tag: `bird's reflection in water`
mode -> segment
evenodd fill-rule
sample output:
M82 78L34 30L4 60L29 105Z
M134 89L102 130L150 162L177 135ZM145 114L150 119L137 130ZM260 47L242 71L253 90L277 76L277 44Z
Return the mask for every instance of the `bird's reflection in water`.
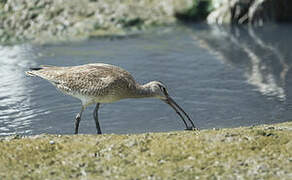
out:
M24 72L27 68L29 66L33 65L31 61L33 56L31 53L31 47L28 45L16 45L14 46L0 46L0 86L0 135L20 134L24 133L28 134L29 132L32 117L34 116L34 112L30 107L30 91L29 84L23 76L25 76Z

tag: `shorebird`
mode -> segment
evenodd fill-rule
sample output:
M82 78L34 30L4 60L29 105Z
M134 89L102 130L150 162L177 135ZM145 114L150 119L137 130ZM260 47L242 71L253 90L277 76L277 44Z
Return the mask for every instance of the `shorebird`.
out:
M93 114L96 126L97 134L102 134L98 118L98 111L101 103L110 103L127 98L156 98L160 99L172 107L182 120L186 127L186 130L197 130L193 122L189 116L170 96L165 85L161 82L157 81L152 81L143 85L141 85L135 81L132 75L127 71L119 67L112 65L100 63L96 63L94 64L89 64L77 66L60 67L43 65L37 68L30 68L30 70L25 73L31 76L37 76L49 81L51 83L58 89L65 94L70 95L81 100L82 106L80 111L75 118L75 134L78 134L79 125L82 114L86 107L92 104L96 104ZM191 126L188 125L182 114L187 118Z

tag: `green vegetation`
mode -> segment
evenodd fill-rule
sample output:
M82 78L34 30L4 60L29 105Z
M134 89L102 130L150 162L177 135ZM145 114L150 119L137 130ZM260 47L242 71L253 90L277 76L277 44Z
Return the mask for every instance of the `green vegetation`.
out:
M193 0L193 5L189 8L181 12L177 12L176 17L179 19L183 21L200 21L205 20L208 15L213 9L212 1L210 0Z
M194 131L161 133L151 133L132 135L42 135L27 137L18 136L2 138L0 142L0 179L115 179L194 179L198 178L205 179L215 179L219 178L226 179L292 179L292 122L280 124L230 129L208 130L203 130L198 133Z

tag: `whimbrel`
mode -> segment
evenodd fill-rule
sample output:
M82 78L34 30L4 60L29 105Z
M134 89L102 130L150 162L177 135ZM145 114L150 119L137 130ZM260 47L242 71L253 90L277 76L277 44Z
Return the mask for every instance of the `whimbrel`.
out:
M50 66L41 66L38 68L31 68L31 70L25 73L31 76L37 76L49 81L51 83L62 92L77 98L81 100L82 104L81 110L77 115L75 119L75 134L78 134L78 129L82 114L86 107L92 104L96 104L93 114L97 130L97 134L101 134L101 130L98 119L98 111L101 103L110 103L127 98L142 98L151 97L160 99L172 107L180 117L185 125L187 130L195 130L196 128L190 117L188 115L169 95L165 85L158 81L152 81L143 85L137 83L129 72L119 67L112 65L100 63L96 63L94 64L89 64L77 66L64 67ZM182 114L187 118L191 125L189 127Z

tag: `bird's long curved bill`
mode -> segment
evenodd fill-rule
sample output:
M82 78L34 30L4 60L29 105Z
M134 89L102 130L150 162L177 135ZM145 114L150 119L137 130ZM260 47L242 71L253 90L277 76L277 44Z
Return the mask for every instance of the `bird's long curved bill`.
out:
M181 118L185 125L186 126L186 130L193 130L197 129L194 124L193 122L187 113L175 102L172 98L168 96L167 99L163 100L163 101L172 107ZM189 127L185 119L182 114L183 113L191 124L191 128L190 125Z

